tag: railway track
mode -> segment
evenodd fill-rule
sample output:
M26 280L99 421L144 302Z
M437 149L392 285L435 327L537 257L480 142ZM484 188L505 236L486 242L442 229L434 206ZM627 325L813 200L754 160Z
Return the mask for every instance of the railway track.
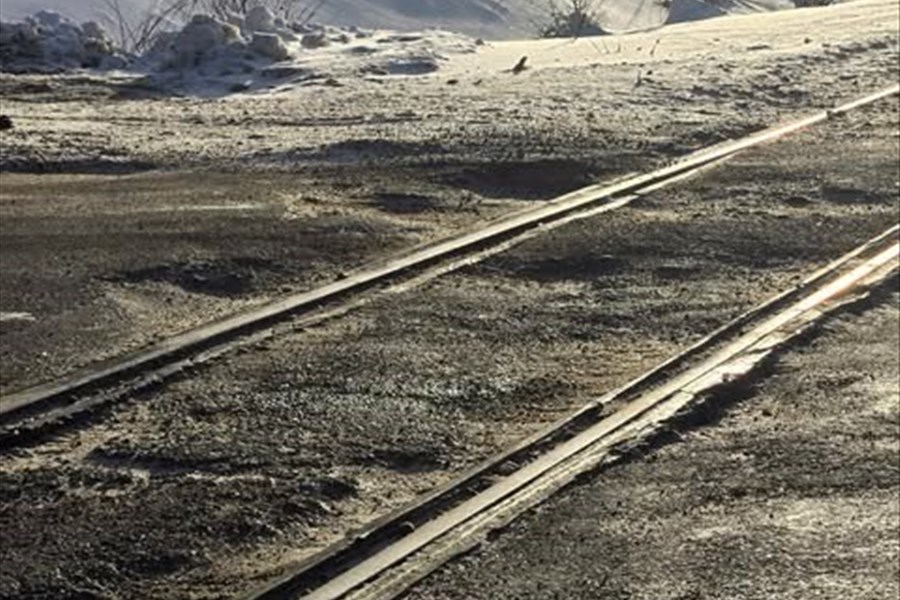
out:
M335 282L311 291L283 298L249 312L223 319L169 338L140 351L82 370L60 380L36 386L0 397L0 451L40 435L49 428L178 376L241 345L254 342L277 333L280 327L304 327L341 313L383 290L406 286L448 272L499 251L545 228L557 226L570 220L620 208L642 195L700 172L744 151L900 93L900 86L894 86L831 109L697 152L669 166L607 185L592 186L547 202L539 207L513 214L449 239L417 248L403 255L364 267Z
M752 375L782 348L834 311L867 297L876 288L896 279L900 263L900 226L896 226L816 272L800 284L739 317L689 349L628 384L592 402L584 408L407 507L335 545L243 598L247 600L281 600L301 598L319 600L394 598L447 561L479 544L489 532L502 527L579 476L618 456L632 446L643 443L668 422L697 405L728 396L728 392L752 379Z

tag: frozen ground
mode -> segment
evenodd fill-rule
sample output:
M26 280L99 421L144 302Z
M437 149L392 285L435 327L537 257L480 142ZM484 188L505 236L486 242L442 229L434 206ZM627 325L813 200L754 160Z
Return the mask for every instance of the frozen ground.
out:
M448 46L460 46L462 53L434 50L431 37L388 46L392 51L379 51L379 36L294 62L284 70L255 71L249 85L264 90L209 99L178 93L178 84L160 87L157 79L92 75L20 76L0 75L5 112L15 120L16 128L3 134L4 152L0 169L24 171L101 171L194 166L296 168L318 162L492 160L511 155L527 161L581 152L583 147L617 143L615 138L640 134L650 143L680 124L692 122L714 140L716 130L762 123L811 106L819 106L896 80L898 4L885 0L863 0L834 7L712 20L623 37L495 43L477 49L451 36ZM391 53L409 53L409 72L439 70L429 75L397 75L406 60ZM531 69L517 76L508 71L525 55ZM186 87L190 87L204 74L189 70ZM359 49L374 48L371 61Z
M298 82L277 79L271 89L212 98L167 94L132 78L81 74L0 76L0 91L15 128L0 133L3 186L0 190L0 227L6 260L0 266L0 312L18 316L3 319L1 387L11 389L46 379L221 314L332 278L350 266L455 231L528 202L542 200L594 181L668 161L680 154L809 110L851 98L897 80L898 4L887 0L868 0L829 8L720 19L616 38L496 43L449 57L437 73L409 76L352 73ZM531 68L516 76L508 71L524 55Z
M0 455L0 597L160 598L233 596L369 519L388 511L590 398L624 381L837 255L897 222L898 107L896 99L752 153L625 210L572 224L447 278L382 300L339 320L253 347L155 395L119 405L90 427L71 429L23 451ZM0 188L0 346L4 388L32 383L220 314L338 276L347 266L452 232L586 183L671 160L682 152L897 82L898 4L887 0L868 0L830 8L714 20L604 40L497 43L449 57L437 72L425 75L346 74L313 83L278 80L274 88L209 98L160 90L128 77L3 75L0 90L15 128L1 133L3 184ZM773 506L787 522L799 512L817 519L822 503L791 502ZM736 547L712 514L696 534ZM793 457L795 446L779 437L772 462ZM867 471L874 486L896 475L884 466ZM848 448L879 459L881 448L863 441ZM897 495L893 488L870 496L889 508ZM524 55L530 68L516 76L508 71ZM696 464L672 459L686 479ZM841 514L855 516L853 501L841 504ZM846 529L856 541L880 540Z
M0 457L0 596L22 597L233 598L362 523L387 512L590 399L626 381L827 262L897 222L898 107L896 99L737 158L722 167L621 210L562 226L482 263L417 288L386 296L340 319L256 345L152 394L117 406L89 427L75 428L34 447ZM688 482L695 464L686 460L672 478ZM559 577L557 585L595 576L587 567L575 577ZM171 236L155 233L168 244L186 235L170 225ZM784 461L792 457L789 444L774 453Z

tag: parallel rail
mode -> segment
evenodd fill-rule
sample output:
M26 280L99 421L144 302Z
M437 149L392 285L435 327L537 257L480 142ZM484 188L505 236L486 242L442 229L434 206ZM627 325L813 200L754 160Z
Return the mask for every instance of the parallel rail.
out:
M740 382L781 347L840 306L859 300L887 280L895 280L900 266L900 226L896 226L809 276L806 280L736 319L689 349L623 387L599 399L533 437L410 505L330 548L244 597L244 600L328 600L396 597L450 559L480 542L489 531L501 527L575 478L611 458L617 450L640 441L684 410L713 396L722 388ZM610 415L602 411L611 405L619 408Z
M499 219L481 228L414 250L407 254L357 270L344 279L316 289L277 300L249 312L229 317L171 337L142 350L93 366L61 379L0 397L0 449L13 443L25 432L39 429L49 423L73 416L155 384L225 351L237 342L295 317L312 315L318 310L354 300L365 293L410 278L438 265L483 252L485 248L503 244L539 227L560 222L586 210L612 210L626 204L633 198L712 166L738 153L900 93L900 84L833 108L695 153L672 165L609 185L591 186L547 202L539 207Z

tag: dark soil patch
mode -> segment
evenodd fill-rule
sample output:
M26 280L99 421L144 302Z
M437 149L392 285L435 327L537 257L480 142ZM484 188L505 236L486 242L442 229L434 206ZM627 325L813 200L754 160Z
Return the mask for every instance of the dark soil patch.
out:
M283 267L269 260L251 257L205 262L190 262L165 265L125 272L109 280L130 283L163 282L177 286L188 292L220 297L233 297L249 294L257 289L257 281L261 272L284 272Z
M826 202L851 205L856 204L883 204L887 202L896 202L896 196L890 197L886 195L874 194L869 190L848 186L831 186L827 185L822 187L821 192L823 198Z
M656 268L653 272L656 279L667 281L685 281L702 276L704 268L700 265L695 265L685 264L681 265L675 264L668 264Z
M793 195L784 199L783 202L784 204L793 208L804 208L811 205L816 202L812 199L803 195Z
M440 209L440 201L436 198L429 196L411 193L401 193L381 192L374 195L376 204L384 211L399 214L419 214Z
M486 197L511 197L527 199L549 199L594 183L603 170L590 162L562 159L493 163L466 167L461 170L445 175L445 182Z
M491 264L483 270L484 274L498 272L532 280L544 282L567 280L581 280L590 281L620 272L628 268L627 260L614 256L605 254L597 255L587 253L582 255L563 257L547 257L529 261L519 256L511 254L505 254L494 259Z
M154 81L153 77L148 76L134 81L123 84L115 89L111 96L112 99L126 101L158 99L180 95L165 90Z
M374 451L372 455L372 463L382 466L401 473L419 473L442 470L448 467L446 460L438 454L433 454L426 451L410 451L402 449L394 449L388 448Z
M113 157L99 157L88 159L60 160L49 160L43 157L37 156L32 157L0 156L0 172L46 174L52 173L59 174L82 174L123 175L147 172L160 167L150 162L132 159L124 159Z
M408 157L417 159L429 155L436 155L443 154L446 150L440 144L393 141L386 139L357 139L335 143L322 147L318 152L310 154L305 157L311 159L322 159L341 162L376 162Z

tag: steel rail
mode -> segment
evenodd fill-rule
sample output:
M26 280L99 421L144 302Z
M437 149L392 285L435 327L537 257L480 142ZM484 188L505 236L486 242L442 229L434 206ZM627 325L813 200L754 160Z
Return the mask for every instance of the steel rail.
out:
M429 497L402 510L282 576L244 598L248 600L278 600L298 598L313 600L337 600L344 597L377 598L393 597L450 558L471 545L471 539L507 521L555 491L578 474L592 468L615 447L638 438L709 392L750 372L767 356L826 314L877 286L900 269L900 227L896 226L809 276L804 282L760 305L678 356L569 417L473 472L457 479ZM612 415L595 414L578 431L559 436L586 415L588 410L618 399L629 400ZM524 452L533 456L512 473L502 473L502 467ZM403 566L404 562L425 551L424 565ZM492 482L476 493L470 490L480 476ZM560 438L546 450L540 446L554 436ZM690 366L672 371L675 364Z
M350 273L346 278L310 291L285 297L248 312L228 317L165 339L146 348L93 366L58 380L0 396L0 426L8 431L32 417L70 404L81 396L93 394L140 375L145 379L162 380L172 375L174 363L265 329L289 318L308 313L390 282L409 273L504 241L523 232L567 217L581 210L626 196L644 193L680 179L755 146L769 142L840 115L900 93L900 84L887 88L833 108L815 113L799 120L769 128L738 140L722 143L695 153L669 166L608 185L594 185L549 201L535 209L529 209L497 220L481 228L415 249L409 253Z

